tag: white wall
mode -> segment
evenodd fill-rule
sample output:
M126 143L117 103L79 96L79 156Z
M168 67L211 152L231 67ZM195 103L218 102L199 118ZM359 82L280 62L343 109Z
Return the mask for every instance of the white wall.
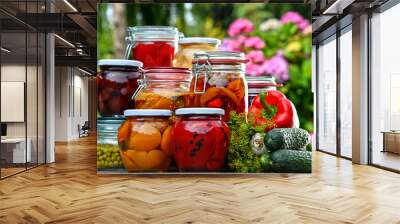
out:
M81 72L78 69L70 67L56 67L55 98L55 141L68 141L76 139L79 137L78 129L78 125L83 125L85 121L88 121L88 78Z

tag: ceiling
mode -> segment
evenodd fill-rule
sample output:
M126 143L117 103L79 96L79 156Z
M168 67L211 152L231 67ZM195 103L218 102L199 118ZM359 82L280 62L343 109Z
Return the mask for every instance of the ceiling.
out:
M36 35L46 32L56 33L55 43L56 65L71 65L80 67L90 71L96 71L96 11L97 1L87 0L0 0L0 20L2 35L2 45L12 51L6 54L9 60L21 60L25 61L25 56L31 59L42 46L37 44ZM28 33L22 36L21 33Z

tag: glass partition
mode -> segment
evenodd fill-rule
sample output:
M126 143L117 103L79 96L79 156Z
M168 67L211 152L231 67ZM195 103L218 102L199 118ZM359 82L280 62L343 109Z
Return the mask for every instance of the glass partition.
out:
M352 158L352 32L351 25L341 31L340 42L340 102L340 154L345 157Z
M371 84L370 113L371 127L370 131L371 135L371 160L372 164L400 171L400 102L399 98L400 92L400 66L398 54L400 51L400 45L397 43L400 38L400 27L397 25L400 20L400 5L397 5L379 14L374 15L371 19Z
M23 22L27 13L38 13L42 11L44 3L43 1L1 1L0 8L5 10L0 11L0 42L1 52L0 63L1 99L0 97L1 125L0 164L0 178L4 178L11 175L21 172L45 162L45 69L44 69L46 54L45 49L46 40L45 35L31 26ZM14 10L11 14L8 10Z
M317 79L318 91L318 124L317 128L318 134L318 150L336 154L336 93L337 95L336 86L336 36L333 36L318 46L318 57L317 61L318 65L318 75Z

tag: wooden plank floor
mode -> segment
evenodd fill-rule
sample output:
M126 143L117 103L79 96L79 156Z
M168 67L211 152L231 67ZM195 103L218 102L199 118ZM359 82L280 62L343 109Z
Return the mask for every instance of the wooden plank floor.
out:
M146 177L122 176L97 176L95 164L95 142L93 138L86 139L68 144L57 144L56 164L40 167L22 174L0 181L0 223L152 223L375 223L400 223L400 175L368 166L353 165L348 161L321 153L315 152L313 156L313 174L271 174L247 176L232 175L226 176L194 176L190 177L168 176Z

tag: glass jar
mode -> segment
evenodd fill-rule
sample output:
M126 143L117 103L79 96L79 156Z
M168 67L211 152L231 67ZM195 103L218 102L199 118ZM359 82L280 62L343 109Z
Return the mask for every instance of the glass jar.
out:
M226 166L226 158L230 141L230 130L226 123L222 119L225 110L217 108L183 108L175 111L175 115L177 116L177 120L172 129L172 151L177 167L181 171L218 171L223 170Z
M171 67L173 64L173 60L180 34L176 27L160 26L137 26L133 27L129 27L127 31L129 36L126 38L127 46L125 57L127 59L132 59L137 60L143 62L143 65L145 68L150 67L156 67L163 66Z
M190 103L184 107L204 107L221 108L225 110L225 115L223 119L225 121L229 120L231 111L235 111L239 113L243 112L247 112L248 106L248 97L247 86L245 78L245 65L246 61L244 54L240 52L218 51L212 52L196 52L193 61L193 66L194 80L192 83L191 92L185 102Z
M172 115L172 111L168 110L147 110L135 109L133 110L126 110L124 113L126 120L119 128L118 136L118 140L121 156L125 169L130 172L138 171L142 172L151 171L164 171L168 169L171 159L171 155L170 150L171 140L170 136L171 128L168 124L168 118Z
M183 38L179 39L179 49L174 59L174 66L177 67L183 67L187 68L192 69L192 62L194 55L194 53L202 51L214 51L218 50L218 46L220 45L221 41L215 38L195 37L189 37L187 38Z
M122 168L123 166L119 151L118 141L117 136L119 127L124 120L124 118L107 117L97 118L97 167L99 170L107 168Z
M185 68L166 67L162 68L150 68L144 71L143 79L139 81L140 86L134 96L136 109L168 109L173 110L184 106L184 96L188 94L190 90L190 85L192 78L192 74L190 70Z
M276 81L275 77L271 76L246 76L248 87L249 101L248 101L250 106L253 100L258 94L267 90L276 90L278 86L279 87L284 86L281 84L276 83Z
M121 116L124 110L136 108L131 98L138 86L137 80L140 78L142 63L138 61L128 60L121 60L107 59L105 60L99 60L98 64L100 68L100 71L97 76L98 109L101 116Z

